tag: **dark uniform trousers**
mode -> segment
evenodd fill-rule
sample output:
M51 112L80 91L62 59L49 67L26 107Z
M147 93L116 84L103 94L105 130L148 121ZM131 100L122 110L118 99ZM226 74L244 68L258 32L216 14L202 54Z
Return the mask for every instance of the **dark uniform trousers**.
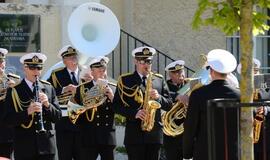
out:
M255 143L254 146L254 160L270 160L270 108L268 105L267 107L263 107L265 108L264 119L262 122L261 126L260 135L258 143ZM261 89L259 90L259 94L258 96L259 100L269 100L270 98L270 93L269 88L265 89ZM256 114L257 113L254 113L254 117Z
M57 122L55 126L56 130L56 137L58 153L59 160L70 160L74 159L75 160L79 160L81 159L81 155L84 155L83 151L81 148L80 132L79 128L77 124L73 124L67 116L61 118L61 120ZM65 67L54 70L48 80L53 86L55 88L56 94L57 96L61 95L63 87L70 85L68 84L73 84L73 82L66 67Z
M220 98L227 98L240 99L240 91L237 89L230 86L227 81L223 80L215 80L211 82L211 83L193 91L190 96L186 119L185 120L184 127L185 129L183 137L183 154L184 158L188 159L193 157L194 160L207 160L209 156L208 152L207 119L207 104L208 100ZM223 160L226 156L225 148L226 149L228 144L228 156L227 154L229 160L234 160L238 159L238 134L237 125L239 114L238 116L237 108L232 107L224 109L215 107L214 115L215 129L215 147L216 151L214 159ZM208 107L214 107L213 105Z
M182 155L183 150L182 143L183 136L182 134L174 137L170 136L167 136L165 133L164 136L164 149L167 160L178 160L183 159L183 153ZM171 80L167 80L167 84L169 89L170 96L171 96L174 102L176 102L175 99L176 98L178 94L177 92L182 88L184 84L180 85L175 85ZM175 122L179 125L184 122L184 119L180 119L182 120L178 120Z
M113 105L108 98L103 104L97 107L93 121L90 122L89 119L92 114L92 109L87 110L85 113L80 116L76 123L80 126L81 134L81 146L83 149L85 154L82 156L82 160L96 160L99 154L102 160L114 160L114 149L116 145L115 133L114 118ZM78 87L75 94L74 99L76 103L82 105L81 91L85 91L85 88L91 89L94 85L93 81L84 83ZM116 87L109 83L109 86L114 92Z
M35 95L23 79L20 83L13 88L8 89L5 103L6 115L4 118L4 122L14 127L14 156L16 160L53 160L55 157L56 148L55 141L55 132L53 129L52 123L54 123L61 118L61 114L60 110L56 96L55 91L51 85L47 82L41 81L38 82L38 87L39 85L41 91L45 93L48 97L49 105L49 109L44 106L42 111L44 127L46 131L43 133L36 133L40 125L38 117L34 114L29 116L27 112L27 109L33 99ZM19 103L13 103L17 101Z
M9 158L11 157L11 154L13 150L13 128L8 126L4 123L3 119L5 115L4 104L4 100L3 100L1 101L0 102L0 157L4 157Z
M160 152L160 147L163 142L163 133L161 123L161 110L157 108L155 115L155 120L153 129L149 132L141 130L141 120L135 118L136 114L142 105L142 102L138 101L138 99L144 99L144 97L137 97L138 94L134 94L137 89L144 93L145 89L143 88L142 79L136 71L133 73L122 75L119 79L118 84L114 98L113 106L116 112L126 117L126 123L125 136L124 143L127 150L129 160L158 160ZM172 103L166 83L162 76L157 74L152 74L152 88L156 89L161 97L157 101L161 104L161 108L167 111L172 107ZM133 95L135 96L129 96Z

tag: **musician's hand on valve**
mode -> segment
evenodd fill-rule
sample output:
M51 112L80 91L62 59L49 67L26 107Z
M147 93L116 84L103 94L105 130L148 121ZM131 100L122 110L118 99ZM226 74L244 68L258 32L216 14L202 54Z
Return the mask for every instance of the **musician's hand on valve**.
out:
M189 97L186 95L178 95L175 99L180 102L186 105L188 105L189 101Z
M157 90L155 89L151 89L150 92L150 98L154 100L160 99L159 98L160 96Z
M42 107L41 103L37 102L31 102L29 108L28 106L27 111L28 115L30 115L36 112L41 112L42 111Z
M112 89L108 86L106 86L105 91L105 95L109 98L112 103L114 96Z
M146 118L147 114L145 110L143 109L141 109L136 113L135 118L138 119L144 120Z
M48 98L46 94L42 92L41 93L40 91L39 96L40 101L42 104L43 105L47 108L49 107L49 103Z

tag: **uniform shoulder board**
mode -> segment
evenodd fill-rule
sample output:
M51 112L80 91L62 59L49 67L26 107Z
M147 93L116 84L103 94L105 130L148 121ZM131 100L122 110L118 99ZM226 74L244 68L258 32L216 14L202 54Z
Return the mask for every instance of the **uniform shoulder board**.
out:
M153 73L154 76L161 78L163 78L163 75L162 75L158 73Z
M128 76L134 74L132 73L126 73L119 76L122 77L120 78Z
M7 77L16 79L20 79L20 76L12 73L8 73L7 76Z
M51 85L51 83L47 81L43 80L40 80L41 82L46 84Z
M14 88L20 84L21 84L22 81L19 81L19 82L15 84L12 88Z
M108 82L109 85L117 87L116 86L118 85L112 82Z
M51 72L57 72L62 70L66 67L61 67L59 68L55 69Z

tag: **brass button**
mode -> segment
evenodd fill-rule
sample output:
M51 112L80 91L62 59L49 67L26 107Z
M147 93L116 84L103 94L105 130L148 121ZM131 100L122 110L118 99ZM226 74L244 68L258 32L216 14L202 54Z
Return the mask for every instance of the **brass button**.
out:
M108 123L104 124L107 126L108 126Z
M42 122L45 123L46 123L46 121Z
M98 118L101 116L97 115L97 119Z
M109 107L106 107L106 110L109 110Z
M97 127L98 126L101 124L97 123Z
M33 122L36 124L37 124L37 121Z
M110 116L106 115L106 119L107 118Z

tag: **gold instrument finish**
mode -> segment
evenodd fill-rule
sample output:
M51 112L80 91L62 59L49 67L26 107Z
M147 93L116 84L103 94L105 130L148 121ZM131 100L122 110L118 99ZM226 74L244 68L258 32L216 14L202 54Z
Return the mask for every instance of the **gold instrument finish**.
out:
M174 137L183 133L184 131L184 127L182 122L179 126L179 124L176 124L176 121L179 120L184 120L186 117L187 110L187 106L184 105L184 103L177 102L171 109L171 110L163 114L162 115L163 129L163 133L169 136L170 136Z
M64 93L58 96L57 96L59 104L62 105L66 105L72 96L73 95L72 92L64 92Z
M187 111L187 107L184 103L180 102L176 102L170 110L171 111L166 112L162 114L163 132L165 134L168 136L170 136L174 137L180 135L184 132L184 129L183 122L179 124L176 122L183 121L186 117ZM187 84L183 87L183 92L182 94L189 96L193 90L200 88L203 85L200 78L189 78L189 80Z
M86 115L89 122L93 121L96 110L97 112L97 107L101 105L105 102L107 98L104 93L105 93L105 91L106 85L101 83L102 84L98 83L90 89L86 88L84 88L84 84L83 83L80 87L80 94L82 101L82 105L76 104L70 101L68 103L68 115L72 123L75 124L80 115L90 109L92 109L91 118L88 117L88 114Z
M5 99L7 90L8 86L9 88L8 81L12 79L13 81L14 79L15 83L18 83L20 78L20 76L13 74L7 74L3 73L2 77L0 77L0 101L4 99Z
M262 113L256 113L255 118L254 116L253 127L253 143L258 143L260 137L260 133L263 120L264 122L265 115L264 117L264 112ZM258 100L259 94L259 89L255 89L255 93L253 94L253 98L254 100Z
M150 99L150 94L149 96L150 91L152 88L152 73L150 73L147 78L145 93L143 105L143 108L146 112L146 118L142 121L141 126L142 130L145 131L149 132L153 129L155 121L155 117L156 111L157 109L161 108L161 104L155 101Z

